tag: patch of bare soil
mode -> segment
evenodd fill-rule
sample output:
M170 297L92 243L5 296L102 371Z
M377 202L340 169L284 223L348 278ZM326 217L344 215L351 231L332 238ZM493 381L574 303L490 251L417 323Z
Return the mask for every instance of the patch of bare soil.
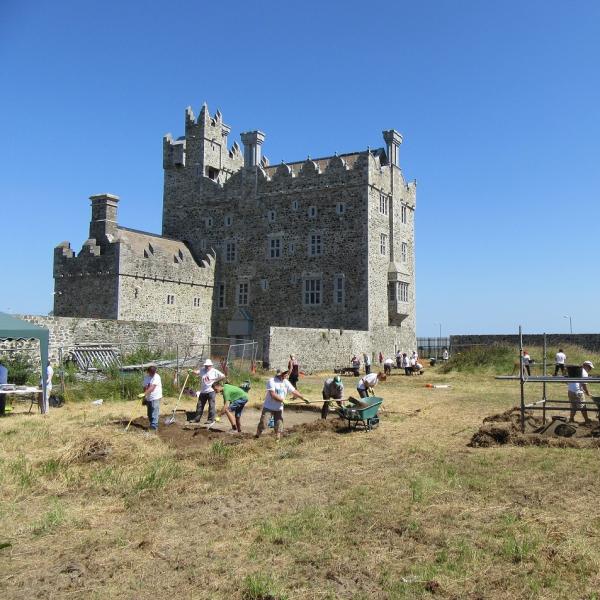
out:
M571 448L600 448L600 427L596 424L590 426L579 423L568 423L564 417L554 417L544 424L543 420L530 411L525 411L525 433L521 429L521 416L519 407L515 407L502 413L489 416L483 419L483 424L470 440L468 446L482 448L506 445L523 446L537 446Z
M235 445L248 442L254 439L254 434L260 414L259 410L249 409L244 412L242 419L242 433L231 433L229 422L224 416L219 423L208 429L204 423L195 424L188 420L194 414L183 411L176 412L174 423L167 424L167 420L170 415L161 416L157 436L170 446L182 450L193 451L199 449L205 450L206 446L218 441L228 445ZM286 407L286 413L284 417L284 436L299 432L342 431L345 427L344 422L335 415L331 415L329 419L324 422L320 417L320 412L311 407ZM130 422L130 430L148 431L149 425L147 417L139 417ZM128 423L127 419L113 422L115 426L125 428ZM272 428L262 434L266 437L272 434Z

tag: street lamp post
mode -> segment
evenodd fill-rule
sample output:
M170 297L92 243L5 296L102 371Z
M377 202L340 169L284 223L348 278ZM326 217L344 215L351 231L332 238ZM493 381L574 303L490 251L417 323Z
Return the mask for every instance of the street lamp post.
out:
M572 316L570 315L564 315L563 318L567 318L569 319L570 333L571 334L573 333L572 324Z

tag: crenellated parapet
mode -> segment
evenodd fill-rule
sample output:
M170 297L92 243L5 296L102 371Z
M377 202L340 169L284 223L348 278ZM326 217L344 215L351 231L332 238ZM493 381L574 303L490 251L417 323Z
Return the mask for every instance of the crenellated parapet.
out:
M220 183L225 181L245 163L239 143L235 142L229 149L228 144L228 137L231 130L230 126L224 123L221 112L217 110L214 115L211 115L205 102L196 120L192 107L187 107L185 111L185 135L176 139L169 133L163 137L163 169L168 172L174 171L185 177L196 178L206 177Z

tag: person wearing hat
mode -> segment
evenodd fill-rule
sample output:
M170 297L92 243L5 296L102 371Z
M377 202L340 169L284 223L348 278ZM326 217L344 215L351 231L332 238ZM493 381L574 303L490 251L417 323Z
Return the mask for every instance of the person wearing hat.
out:
M330 409L330 400L336 400L339 407L342 407L343 394L344 388L341 377L338 374L333 377L327 378L324 382L322 392L322 396L324 401L321 413L321 418L326 420Z
M206 359L203 364L202 368L194 372L200 378L200 387L195 417L192 422L200 423L205 406L208 401L209 406L206 424L211 425L215 423L216 415L216 394L213 388L213 384L224 379L225 375L216 369L210 359Z
M277 441L280 441L283 422L283 411L286 395L289 393L293 396L308 402L292 385L287 378L289 374L287 370L283 371L278 369L274 377L268 380L266 387L266 394L255 438L259 438L268 425L270 418L273 417L274 421L274 429Z
M586 425L591 425L592 423L588 416L587 410L585 406L585 396L591 398L587 385L588 384L577 382L572 382L568 384L568 396L570 403L570 422L575 422L575 415L578 409L580 410L583 416ZM588 373L595 367L591 361L587 360L582 363L582 378L589 378Z

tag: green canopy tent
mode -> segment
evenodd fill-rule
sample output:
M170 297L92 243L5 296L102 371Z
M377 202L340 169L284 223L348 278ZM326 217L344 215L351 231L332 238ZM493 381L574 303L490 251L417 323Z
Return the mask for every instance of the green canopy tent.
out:
M46 373L48 361L49 332L47 328L41 327L17 318L5 313L0 312L0 340L30 340L35 339L39 340L40 349L43 397L41 409L42 414L48 412L48 402L46 386Z

